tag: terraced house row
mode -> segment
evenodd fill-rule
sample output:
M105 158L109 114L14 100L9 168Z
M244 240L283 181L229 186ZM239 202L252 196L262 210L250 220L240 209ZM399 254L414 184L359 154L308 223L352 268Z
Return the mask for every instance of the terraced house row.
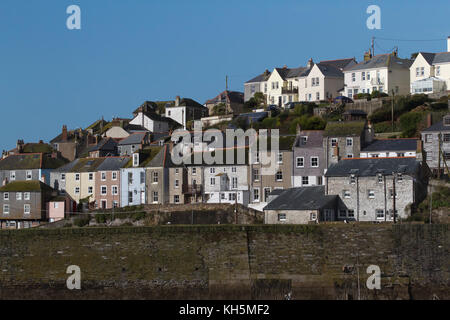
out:
M302 130L299 126L296 135L280 136L278 149L272 151L272 137L267 140L268 149L264 152L258 150L251 155L249 145L232 149L235 155L232 163L212 163L204 160L220 156L226 161L225 149L219 148L212 143L191 151L181 164L176 164L173 157L174 142L141 147L129 156L90 157L78 158L70 162L60 157L59 153L11 153L0 160L0 174L3 182L1 212L2 227L27 227L37 225L42 222L55 221L80 210L104 210L126 206L201 203L216 203L239 204L267 213L266 223L301 223L313 221L330 221L345 220L374 221L393 220L395 211L400 219L407 217L411 206L419 203L426 194L427 174L426 156L422 141L415 139L375 139L373 129L366 119L344 122L329 122L324 130ZM244 155L242 162L237 162L238 151ZM199 153L202 162L192 162ZM32 199L42 199L30 208ZM336 200L322 202L334 195ZM268 165L261 159L272 159ZM302 197L285 200L298 194ZM22 206L16 201L27 201Z

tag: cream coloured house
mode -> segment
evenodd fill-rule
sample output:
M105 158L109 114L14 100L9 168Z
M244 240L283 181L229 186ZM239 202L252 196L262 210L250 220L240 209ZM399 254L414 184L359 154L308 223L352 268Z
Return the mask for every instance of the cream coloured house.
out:
M393 89L396 94L405 95L410 93L410 74L409 69L412 63L410 59L402 59L398 57L396 52L388 54L381 54L373 57L369 56L365 57L365 61L345 69L344 72L344 95L351 98L360 93L371 93L377 91L391 94Z
M349 59L329 60L320 62L314 65L312 58L308 63L308 70L299 78L299 101L321 101L331 99L337 97L344 86L344 77L343 70L356 64L354 57Z
M410 90L411 94L430 93L436 93L449 90L450 86L450 36L447 40L447 52L433 53L419 52L410 69L410 83L411 85Z
M308 70L304 67L294 68L287 68L287 65L282 68L275 68L268 79L264 85L266 97L267 97L267 103L273 105L277 105L281 107L290 102L295 102L299 101L298 91L299 87L299 80L302 75Z

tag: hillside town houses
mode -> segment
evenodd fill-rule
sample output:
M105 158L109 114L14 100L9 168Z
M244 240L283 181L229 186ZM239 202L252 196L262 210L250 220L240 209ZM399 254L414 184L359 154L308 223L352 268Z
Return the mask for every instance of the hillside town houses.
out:
M389 222L408 218L413 210L425 199L430 177L448 172L450 157L450 113L432 119L431 114L415 138L380 136L370 118L374 111L369 101L358 101L360 94L384 93L390 96L407 96L426 93L439 98L448 97L450 82L450 36L446 53L419 52L410 59L401 58L397 52L375 55L370 51L365 53L361 62L351 58L315 62L312 58L303 66L292 68L284 67L268 70L244 83L244 93L226 90L202 104L190 98L177 97L172 101L158 102L146 101L131 113L131 118L114 118L110 121L97 120L86 128L70 129L65 125L57 136L48 143L25 143L20 139L13 150L3 152L0 162L0 228L15 229L28 228L65 219L80 212L104 212L124 207L199 204L217 204L245 206L264 213L264 222L268 224L302 224L332 221ZM226 121L230 130L247 128L268 129L267 150L253 149L266 139L256 129L255 144L245 140L243 145L233 142L232 147L219 144L221 138L198 142L195 138L181 139L173 133L179 130L189 133L195 132L194 121L200 121L214 131L213 136L226 138L226 130L219 125ZM295 117L289 105L314 105L314 115L325 122L320 131L298 123L289 132L276 135L277 124L264 126L282 112L287 117ZM333 112L324 108L318 113L319 104L343 108L341 118L321 118L322 113ZM245 106L257 94L265 98L258 107L250 110ZM232 161L213 163L208 160L232 151ZM244 161L237 161L237 152L242 152ZM212 116L220 108L224 108L221 116ZM184 157L182 163L178 161L180 149ZM271 159L271 163L264 163L263 159Z

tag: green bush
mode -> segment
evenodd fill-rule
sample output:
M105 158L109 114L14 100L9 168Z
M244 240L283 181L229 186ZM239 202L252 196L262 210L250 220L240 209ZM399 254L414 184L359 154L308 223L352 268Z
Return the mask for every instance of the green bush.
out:
M359 93L355 95L354 94L354 99L367 99L369 102L371 99L371 95L368 93Z
M132 217L133 221L138 221L146 218L146 213L144 212L139 212L134 214L133 215Z
M423 113L415 112L408 112L410 113L403 114L399 119L400 126L402 130L402 137L409 138L414 137L418 135L418 125L422 122L424 115Z
M374 90L376 91L372 91L371 96L371 98L375 98L388 97L388 94L384 93L385 92L381 92Z
M106 223L107 219L105 214L96 214L95 217L96 223L97 223L101 224Z
M86 227L84 226L89 225L90 219L90 217L78 217L80 218L75 218L73 224L78 227Z

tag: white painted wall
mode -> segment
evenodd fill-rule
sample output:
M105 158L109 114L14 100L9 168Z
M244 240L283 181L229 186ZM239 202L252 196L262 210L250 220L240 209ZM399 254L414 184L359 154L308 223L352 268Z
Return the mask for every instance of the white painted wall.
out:
M136 125L140 125L142 126L151 132L159 133L163 132L167 132L169 131L169 127L167 122L159 121L151 119L145 115L141 112L131 121L130 120L130 124Z

